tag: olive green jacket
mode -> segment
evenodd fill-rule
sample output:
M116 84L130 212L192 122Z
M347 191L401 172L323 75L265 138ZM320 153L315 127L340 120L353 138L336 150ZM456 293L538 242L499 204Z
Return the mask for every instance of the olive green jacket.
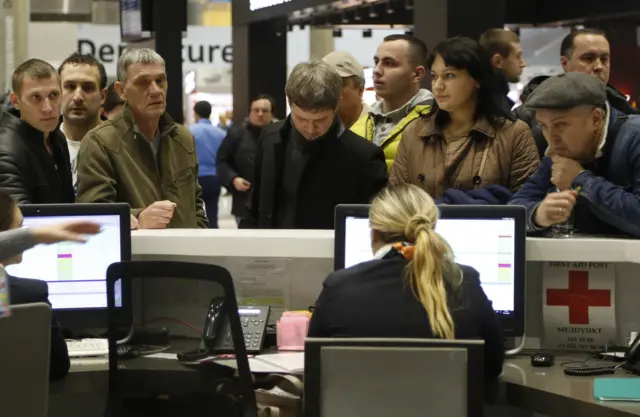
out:
M169 227L174 228L206 228L208 223L201 198L201 188L198 182L198 164L193 136L187 128L172 121L166 112L161 118L159 124L159 135L160 145L156 162L151 144L138 129L131 110L126 105L121 114L113 120L106 121L87 133L82 142L77 158L78 191L76 201L80 203L96 203L125 202L131 206L133 215L137 217L141 211L154 202L164 200L172 201L177 205Z

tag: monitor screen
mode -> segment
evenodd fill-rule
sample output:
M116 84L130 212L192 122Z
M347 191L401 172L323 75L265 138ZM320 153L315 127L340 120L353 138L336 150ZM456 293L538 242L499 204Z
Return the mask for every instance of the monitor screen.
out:
M482 285L487 296L492 302L494 310L499 314L509 315L513 313L515 301L515 238L516 222L514 218L491 219L454 218L440 218L436 225L436 230L451 246L457 263L471 266L479 272ZM373 258L368 218L349 216L345 220L345 267L349 267Z
M107 268L113 263L122 261L121 216L116 214L107 215L57 216L30 216L25 214L23 227L34 227L75 220L90 220L102 225L101 233L89 237L86 243L72 243L66 242L49 245L39 245L25 252L21 263L5 267L8 273L16 277L45 280L48 284L50 301L53 309L60 310L94 309L107 307L106 276ZM122 307L122 294L121 281L115 284L116 306Z

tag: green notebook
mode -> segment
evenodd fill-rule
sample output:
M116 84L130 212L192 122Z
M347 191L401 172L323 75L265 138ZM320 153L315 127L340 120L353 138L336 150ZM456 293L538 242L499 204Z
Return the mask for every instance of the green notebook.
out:
M594 378L594 396L597 400L608 401L640 401L640 377L634 377L630 378Z

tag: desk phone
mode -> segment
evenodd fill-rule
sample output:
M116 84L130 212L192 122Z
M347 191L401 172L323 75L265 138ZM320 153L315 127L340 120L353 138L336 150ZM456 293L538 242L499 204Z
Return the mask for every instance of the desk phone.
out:
M230 327L226 314L224 314L224 298L214 298L211 303L205 324L205 329L203 333L203 343L207 349L211 352L220 354L225 353L234 353ZM247 354L255 354L259 353L264 343L266 336L266 331L270 314L270 306L238 306L238 312L243 332Z

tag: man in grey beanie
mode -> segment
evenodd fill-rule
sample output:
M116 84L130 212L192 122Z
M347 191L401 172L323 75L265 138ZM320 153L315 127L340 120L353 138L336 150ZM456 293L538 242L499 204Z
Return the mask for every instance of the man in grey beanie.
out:
M526 206L528 215L528 232L543 232L553 225L565 222L574 213L574 227L578 232L593 234L630 234L640 238L640 117L624 115L609 105L604 84L594 77L580 72L571 72L552 77L545 81L530 95L525 104L535 115L549 146L536 172L514 196L509 204Z

